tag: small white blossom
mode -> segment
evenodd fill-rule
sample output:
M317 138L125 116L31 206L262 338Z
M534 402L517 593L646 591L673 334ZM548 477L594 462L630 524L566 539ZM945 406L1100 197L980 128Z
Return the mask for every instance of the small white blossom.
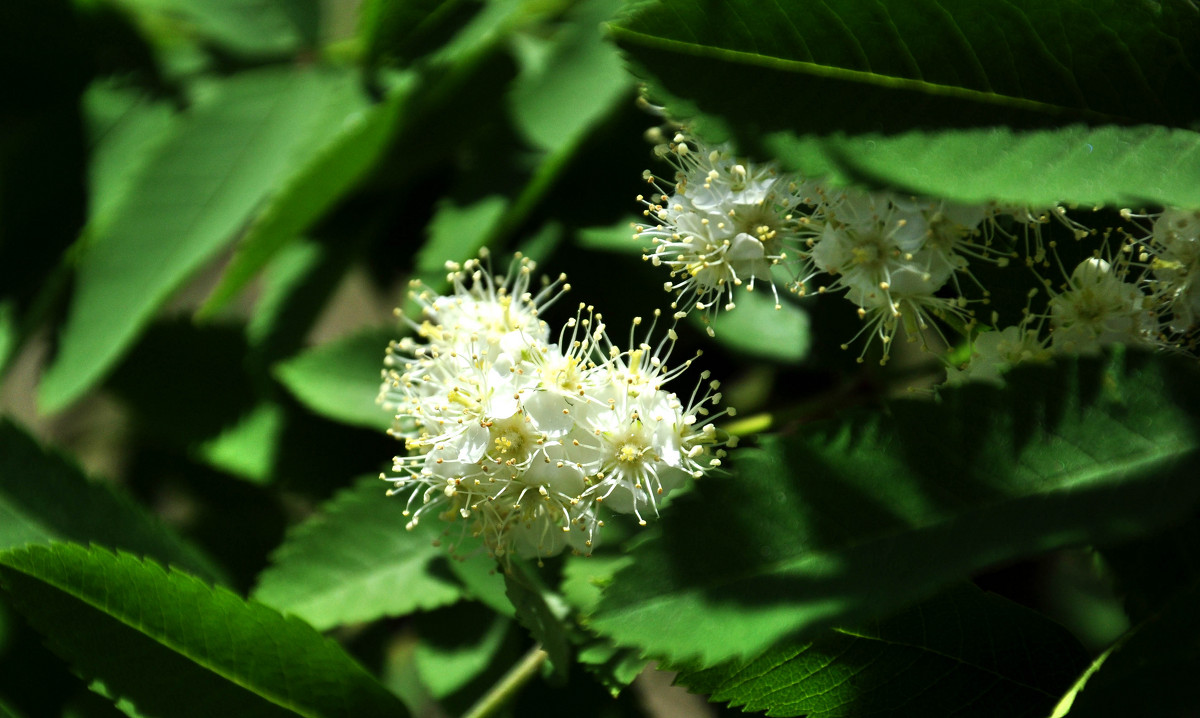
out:
M1048 361L1053 355L1038 329L1027 322L1018 325L1008 326L1001 330L981 332L971 344L972 355L966 366L959 369L950 369L946 383L954 385L970 382L976 382L1003 385L1002 373L1019 364Z
M1200 316L1200 212L1168 209L1155 219L1150 239L1154 254L1150 266L1154 279L1151 283L1152 291L1165 305L1170 317L1169 328L1176 333L1186 333L1195 327Z
M1095 353L1103 346L1111 344L1147 344L1152 342L1157 323L1154 312L1148 308L1145 296L1135 284L1124 281L1124 271L1121 266L1114 267L1110 262L1094 257L1081 262L1072 272L1065 290L1051 298L1049 305L1052 347L1057 351L1081 354Z
M734 288L743 286L752 291L758 283L767 283L778 297L770 268L790 258L799 259L804 238L811 233L798 212L806 189L794 176L781 173L773 164L754 163L734 156L728 146L707 147L679 136L663 153L677 168L673 183L646 175L656 192L649 198L638 196L646 207L644 214L657 224L638 226L635 239L649 239L652 244L644 258L671 271L665 288L678 294L676 304L686 311L693 306L709 315L735 306Z

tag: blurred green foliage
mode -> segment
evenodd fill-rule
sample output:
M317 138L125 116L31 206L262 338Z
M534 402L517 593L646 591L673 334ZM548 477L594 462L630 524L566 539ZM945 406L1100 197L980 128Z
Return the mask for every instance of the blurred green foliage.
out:
M730 469L679 498L653 530L614 522L598 552L504 576L484 553L452 560L433 521L405 533L405 505L374 478L400 451L376 402L386 344L409 331L408 281L443 287L446 266L489 248L497 270L519 249L573 286L549 317L556 326L580 303L594 304L612 327L669 307L670 298L631 236L646 168L665 173L642 134L665 120L638 103L639 84L696 127L793 168L845 182L967 199L1197 204L1198 17L1191 3L956 2L590 0L5 0L0 7L0 401L0 715L26 716L462 714L540 641L550 660L505 715L647 715L627 687L650 658L680 671L683 685L770 715L1045 715L1067 693L1086 716L1117 700L1148 715L1190 714L1195 697L1162 687L1196 669L1195 626L1185 606L1195 596L1197 409L1193 363L1129 352L1023 370L1006 388L949 390L938 400L894 397L933 372L917 358L885 369L836 348L861 326L846 304L757 292L717 319L715 339L698 320L677 323L679 357L697 353L739 405L751 446L735 450ZM997 276L994 309L1016 315L1026 294ZM1129 629L1080 692L1067 692L1089 660Z

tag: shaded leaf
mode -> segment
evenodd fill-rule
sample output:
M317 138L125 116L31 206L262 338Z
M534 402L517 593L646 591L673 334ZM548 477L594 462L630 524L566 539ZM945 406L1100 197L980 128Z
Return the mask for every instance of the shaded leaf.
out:
M0 421L0 549L16 548L27 544L67 540L96 543L143 554L172 565L185 568L209 579L221 579L222 572L196 549L173 533L155 517L107 484L88 480L79 468L64 457L41 447L23 431L8 421Z
M1132 121L1190 127L1200 108L1196 93L1184 98L1179 88L1200 83L1200 10L1179 1L1133 7L1115 0L1083 5L1065 0L1050 2L874 2L855 0L835 5L799 0L760 8L747 0L712 5L663 0L649 3L612 29L617 40L660 82L658 99L712 143L735 134L743 151L781 160L786 168L837 183L867 184L966 202L987 201L1039 205L1053 203L1200 206L1195 164L1200 136L1190 130L1148 125L1125 127L1072 124Z
M618 642L678 660L697 656L707 663L751 654L789 635L801 640L830 625L847 625L886 614L931 594L947 582L1002 561L1062 546L1111 541L1147 532L1190 513L1200 494L1192 473L1198 445L1193 413L1200 404L1195 367L1161 357L1118 353L1105 360L1064 361L1053 367L1028 367L1012 373L1006 389L972 386L941 392L941 401L895 401L888 415L864 414L805 426L800 433L762 438L759 447L734 451L735 478L705 480L665 511L660 535L631 551L635 562L618 573L592 616L590 627Z
M102 234L93 238L80 258L74 296L60 340L59 354L46 373L38 394L43 410L60 410L92 386L117 360L155 311L187 278L227 244L257 206L339 126L346 115L343 104L358 92L349 73L268 69L245 73L204 87L194 108L177 123L139 174Z
M416 665L423 682L435 699L443 699L460 690L490 667L514 625L509 618L495 614L485 609L472 611L461 607L454 607L445 612L431 614L428 621L423 621L415 654Z
M274 374L305 406L321 416L352 425L381 430L391 427L392 416L375 403L382 381L383 360L389 341L398 337L399 331L392 329L369 329L346 338L313 348L274 367Z
M140 429L151 436L190 450L200 443L214 438L254 409L256 402L255 381L245 372L246 340L239 326L233 325L197 325L180 316L173 320L153 323L112 373L105 385L126 402ZM188 407L187 414L181 415L180 406Z
M299 620L289 619L258 603L248 602L221 588L213 589L187 574L165 571L158 565L101 549L62 543L0 553L0 576L5 590L32 625L45 635L53 649L85 676L101 678L109 692L129 699L138 711L149 715L192 716L405 716L404 706L336 645Z
M1157 534L1116 545L1099 547L1104 566L1112 577L1115 591L1122 599L1125 612L1135 624L1154 615L1178 594L1188 590L1200 580L1200 516L1192 516L1186 522L1170 526ZM1169 565L1171 570L1162 570Z
M309 159L303 168L290 177L246 231L218 284L198 312L199 318L209 317L226 305L275 255L325 214L370 172L390 142L399 123L400 114L407 106L415 78L407 75L395 87L392 95L375 106L367 107L363 97L355 96L344 107L346 117L334 136Z
M765 711L768 716L852 717L867 716L962 715L1008 717L1044 717L1088 661L1082 647L1066 630L1041 615L971 586L959 586L886 620L854 630L832 630L808 643L791 643L775 647L750 661L724 664L709 669L681 671L675 682L747 711Z
M798 362L807 356L812 342L807 311L785 297L779 302L769 291L760 285L754 292L739 292L734 313L723 312L711 321L716 341L733 351L783 362ZM698 312L690 312L689 319L695 326L704 327L709 325Z
M564 598L574 606L580 614L587 614L600 602L603 589L611 583L616 572L631 562L630 556L594 554L590 556L572 556L566 560L561 588ZM591 640L578 650L578 661L603 684L614 698L637 677L649 662L636 651L617 647L610 640L588 636Z
M540 578L530 573L539 569L522 566L513 570L520 570L521 574L508 573L504 575L507 595L514 607L517 620L528 630L546 652L556 681L566 681L571 657L569 640L563 621L564 613L556 598L540 584Z
M448 39L482 9L483 3L478 0L366 0L360 12L360 30L365 46L365 64L370 70L385 64L406 66L435 49Z
M0 698L0 717L5 718L23 718L23 714L19 712L1 697Z
M701 109L762 130L856 131L1079 120L1148 122L1186 126L1200 117L1200 10L1190 3L1174 0L1152 5L1106 0L1082 4L1068 0L989 2L973 0L924 0L897 2L845 0L832 5L814 0L781 0L766 7L751 0L699 3L686 0L660 0L640 5L610 30L618 43L674 93L696 101Z
M407 532L407 497L387 497L388 484L375 477L365 477L323 506L321 512L293 529L272 558L272 566L262 573L252 597L287 613L295 614L322 630L341 624L370 621L383 616L399 616L452 603L461 597L461 589L443 574L431 572L431 564L447 555L445 551L434 544L442 525L428 521Z

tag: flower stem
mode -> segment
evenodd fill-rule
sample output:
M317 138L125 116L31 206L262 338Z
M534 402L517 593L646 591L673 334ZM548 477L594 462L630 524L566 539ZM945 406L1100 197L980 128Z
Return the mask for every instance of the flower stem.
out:
M538 671L549 655L542 649L540 644L537 644L516 664L483 696L464 714L463 718L485 718L494 714L511 700L516 694Z

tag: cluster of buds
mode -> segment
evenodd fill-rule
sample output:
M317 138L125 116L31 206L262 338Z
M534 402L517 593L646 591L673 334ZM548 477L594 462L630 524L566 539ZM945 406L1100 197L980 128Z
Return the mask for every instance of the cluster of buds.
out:
M420 321L408 321L416 334L389 345L379 402L395 416L391 434L405 443L406 454L395 458L392 473L381 477L395 485L389 493L406 495L410 529L428 515L461 524L460 536L478 536L493 556L549 557L569 548L587 554L597 545L603 510L633 515L643 526L668 492L720 466L727 440L709 422L732 409L712 412L721 400L718 383L701 374L702 383L686 401L663 387L689 367L692 359L668 366L677 336L672 328L652 344L655 320L644 330L636 319L626 348L611 342L600 314L583 304L555 336L540 313L569 289L563 276L552 282L544 280L537 294L530 290L535 264L518 255L505 276L494 276L484 259L448 265L451 294L437 295L418 281L409 294L423 308Z

